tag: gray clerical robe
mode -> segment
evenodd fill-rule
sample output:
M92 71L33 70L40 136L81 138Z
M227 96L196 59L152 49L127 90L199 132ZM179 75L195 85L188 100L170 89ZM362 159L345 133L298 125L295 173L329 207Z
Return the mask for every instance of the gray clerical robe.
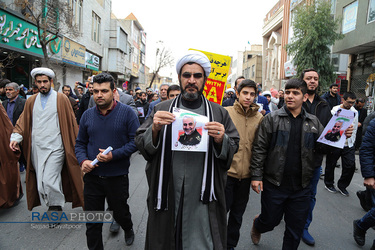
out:
M172 154L173 168L171 175L173 185L169 188L168 205L168 210L164 211L156 211L154 208L154 202L157 194L157 190L156 186L158 177L162 140L163 128L159 135L159 140L158 145L154 146L152 142L152 135L151 126L154 113L159 110L168 110L172 101L166 101L157 105L151 115L142 126L138 130L139 135L136 138L136 145L148 162L146 167L146 171L149 187L148 199L147 200L149 215L147 226L146 243L145 249L175 249L175 238L176 218L178 211L179 205L183 203L182 218L182 241L184 249L226 249L226 218L225 195L226 171L229 169L232 159L238 148L239 136L235 127L231 120L227 111L215 103L211 103L214 116L214 120L223 124L226 130L220 153L214 149L215 157L215 171L214 176L216 201L213 201L208 204L203 204L200 199L204 162L204 153L200 152L192 152L172 151L168 148L166 153ZM204 108L202 107L191 111L204 115ZM183 194L184 198L182 203L179 201L182 193L182 186L184 191ZM183 110L187 108L180 105Z

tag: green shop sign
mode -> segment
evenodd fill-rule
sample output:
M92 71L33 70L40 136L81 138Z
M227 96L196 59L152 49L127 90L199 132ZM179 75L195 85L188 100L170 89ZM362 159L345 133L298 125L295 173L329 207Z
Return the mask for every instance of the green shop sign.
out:
M18 49L26 52L37 54L43 56L43 52L39 40L38 35L38 31L36 26L24 20L5 11L0 9L0 46L4 44ZM49 49L53 54L57 54L60 50L61 44L61 38L57 38L57 39L50 43L49 42L50 47ZM53 35L51 34L47 34L47 39Z

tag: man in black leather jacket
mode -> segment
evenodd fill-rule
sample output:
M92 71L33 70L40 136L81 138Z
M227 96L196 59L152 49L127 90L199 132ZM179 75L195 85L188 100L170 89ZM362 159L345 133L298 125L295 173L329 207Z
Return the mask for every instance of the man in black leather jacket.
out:
M254 244L259 243L261 233L270 231L279 224L284 215L286 226L286 231L284 235L283 249L297 249L300 241L310 206L311 182L315 167L314 160L316 140L324 129L317 117L306 112L302 107L303 102L307 100L307 86L305 82L298 79L290 79L285 86L285 106L265 116L259 128L258 135L255 139L253 146L253 153L251 161L251 169L252 189L259 194L262 190L261 203L261 214L255 218L251 233L251 237Z

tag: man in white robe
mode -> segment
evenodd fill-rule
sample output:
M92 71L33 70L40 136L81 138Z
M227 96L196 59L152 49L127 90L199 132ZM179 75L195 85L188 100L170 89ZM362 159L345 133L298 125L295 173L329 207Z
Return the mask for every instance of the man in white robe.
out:
M70 119L72 110L69 104L61 94L54 91L50 86L53 84L54 72L47 68L36 68L30 72L40 92L36 97L26 103L29 107L24 111L16 125L10 139L10 146L13 151L19 150L18 144L28 138L26 144L30 143L31 147L27 147L26 151L28 163L28 175L30 178L30 168L34 168L35 172L37 193L39 197L32 197L28 193L28 206L30 210L39 203L48 206L50 210L61 211L65 201L65 197L63 189L62 172L64 165L73 162L72 159L66 159L65 150L69 152L74 149L74 144L69 147L65 147L68 140L64 140L62 134L68 131L76 136L75 129L76 124L74 119ZM76 181L72 181L73 184L68 184L81 193L81 179ZM61 120L64 113L68 114L68 127L65 122L61 125L65 128L60 128ZM81 178L81 174L78 167L78 172L74 174L70 173L71 178ZM35 193L35 186L30 190ZM31 124L31 131L28 131L29 127ZM32 179L27 177L26 181ZM31 136L31 143L29 139ZM27 190L29 185L27 184Z

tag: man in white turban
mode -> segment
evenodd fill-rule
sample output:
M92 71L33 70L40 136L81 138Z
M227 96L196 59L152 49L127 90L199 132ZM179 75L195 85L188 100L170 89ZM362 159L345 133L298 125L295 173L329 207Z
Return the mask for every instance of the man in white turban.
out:
M225 187L226 173L238 148L239 136L235 127L227 111L218 104L209 102L202 93L208 76L211 70L210 60L203 53L196 51L190 51L177 62L176 68L181 89L181 94L174 99L162 102L156 105L150 116L137 131L136 145L148 163L146 170L149 188L147 203L148 207L148 218L145 249L226 249L226 216ZM176 119L172 112L174 106L204 116L208 116L209 122L202 128L208 131L207 152L172 151L172 124Z
M10 148L14 151L20 150L18 144L22 142L24 152L27 163L26 188L28 209L31 210L36 206L42 204L48 206L50 210L61 211L65 201L71 201L73 207L83 206L83 187L82 174L74 153L75 140L78 133L78 128L72 108L68 99L64 94L55 92L51 87L55 74L51 69L45 68L35 68L30 72L40 93L32 96L27 99L24 109L16 124L10 139Z

